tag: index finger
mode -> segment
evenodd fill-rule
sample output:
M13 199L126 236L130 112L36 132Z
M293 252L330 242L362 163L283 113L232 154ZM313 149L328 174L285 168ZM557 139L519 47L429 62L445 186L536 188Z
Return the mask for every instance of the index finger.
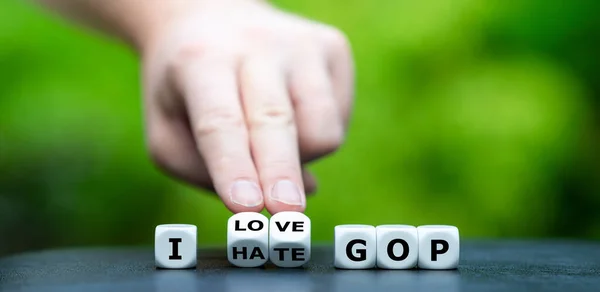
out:
M180 76L181 87L187 106L190 122L198 149L204 160L217 192L228 209L235 213L242 212L260 212L264 206L257 172L251 156L249 139L238 91L236 72L234 65L222 60L214 59L210 60L202 59L188 63Z
M265 194L265 205L268 211L272 214L283 211L304 211L306 202L302 177L297 132L294 117L294 110L287 89L287 84L284 73L272 58L263 56L246 59L240 70L240 79L244 106L250 133L251 147L254 159Z

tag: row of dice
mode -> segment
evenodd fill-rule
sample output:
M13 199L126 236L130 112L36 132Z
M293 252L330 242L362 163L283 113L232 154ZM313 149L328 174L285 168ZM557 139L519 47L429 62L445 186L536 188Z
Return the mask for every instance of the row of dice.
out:
M460 250L459 230L454 226L430 225L416 227L407 225L381 225L376 227L368 225L337 225L335 229L335 240L334 263L335 267L345 269L368 269L376 267L387 269L409 269L417 267L424 269L453 269L458 266ZM269 261L280 267L299 267L309 261L311 256L311 222L307 216L298 212L281 212L272 216L270 220L260 213L247 212L233 215L228 221L227 252L229 262L238 267L258 267ZM193 268L196 264L196 244L197 228L193 225L177 224L157 225L155 235L155 258L156 266L162 268Z
M242 212L234 215L228 219L227 248L228 260L234 265L240 267L257 267L265 264L268 260L280 267L299 267L310 260L311 252L311 223L309 218L301 212L281 212L272 216L270 220L260 213L248 212ZM165 224L156 226L155 235L155 265L160 268L176 269L193 268L197 263L197 229L196 225L178 224Z
M368 225L337 225L335 229L335 250L334 263L335 267L345 269L368 269L376 267L386 269L411 269L417 267L424 269L454 269L458 266L460 251L459 231L456 227L444 225L427 225L418 227L407 225L381 225L376 227Z

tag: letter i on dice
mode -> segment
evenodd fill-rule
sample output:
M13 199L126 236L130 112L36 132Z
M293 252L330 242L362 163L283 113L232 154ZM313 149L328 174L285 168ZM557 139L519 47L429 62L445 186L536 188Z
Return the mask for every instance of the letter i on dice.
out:
M195 267L197 263L197 228L195 225L181 224L164 224L156 226L155 233L155 263L158 268L175 269L182 269Z
M272 263L280 267L299 267L309 261L311 254L311 221L307 216L299 212L279 212L271 217L270 222L270 253L269 258Z
M228 261L234 265L240 267L257 267L263 265L267 262L269 254L269 222L266 216L259 213L251 212L243 212L234 215L228 219L227 247Z

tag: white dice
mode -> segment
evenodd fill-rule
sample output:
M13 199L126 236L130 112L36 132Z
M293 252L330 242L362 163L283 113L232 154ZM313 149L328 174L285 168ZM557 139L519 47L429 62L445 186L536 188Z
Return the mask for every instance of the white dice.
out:
M309 261L311 253L311 221L307 216L299 212L281 212L274 215L270 218L269 253L270 262L280 267L299 267Z
M438 225L428 225L417 227L406 225L381 225L376 227L368 225L337 225L335 229L334 267L344 269L369 269L375 266L384 269L410 269L414 268L444 270L457 268L459 262L460 248L459 230L454 226Z
M197 228L195 225L181 224L164 224L156 226L155 233L155 264L158 268L175 269L182 269L195 267L197 263Z
M419 242L419 250L418 267L422 269L454 269L458 266L460 254L459 237L459 231L455 226L439 225L426 225L417 227Z
M227 231L227 253L229 262L234 265L240 267L256 267L264 265L267 261L269 256L269 222L266 216L259 213L251 212L242 212L229 217Z
M376 252L377 248L376 243L376 230L374 226L366 225L337 225L334 230L335 245L334 256L334 266L343 269L369 269L375 267L376 261Z
M411 269L417 266L417 263L419 255L418 235L416 227L408 225L381 225L376 227L377 243L377 267L385 269Z
M334 226L334 267L342 269L369 269L377 267L383 269L410 269L414 268L440 270L456 269L459 265L460 251L460 239L458 227L448 225L425 225L417 227L408 225L381 225L377 226L353 224ZM239 267L259 267L270 261L277 266L285 268L301 267L311 259L311 220L301 212L280 212L272 216L270 220L262 214L253 212L245 212L233 215L228 219L227 234L227 256L230 263ZM155 228L155 264L158 268L175 269L194 268L197 263L197 226L186 224L162 224Z

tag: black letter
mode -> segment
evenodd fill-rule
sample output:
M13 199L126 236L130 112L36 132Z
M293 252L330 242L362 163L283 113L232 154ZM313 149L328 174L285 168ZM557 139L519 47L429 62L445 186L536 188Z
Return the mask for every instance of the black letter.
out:
M405 240L401 239L395 239L391 241L390 241L387 247L387 253L390 259L391 259L395 261L401 261L407 258L407 257L409 253L409 246ZM394 251L394 245L398 243L402 244L403 252L400 256L395 256Z
M235 231L246 231L246 229L244 229L240 228L239 224L240 224L239 220L236 220L235 223Z
M266 259L265 258L260 248L258 247L254 247L254 248L251 255L250 254L250 259L255 259L253 258L258 257L262 259Z
M247 259L247 249L246 247L242 247L242 250L240 251L237 250L237 247L234 246L232 247L233 251L233 259L237 260L238 258L238 254L240 254L242 255L242 259Z
M258 220L253 220L249 222L248 227L250 230L255 231L261 230L263 227L263 222ZM253 223L258 223L258 227L257 228L253 228Z
M355 239L350 241L347 245L346 250L346 254L349 259L353 261L362 261L366 260L366 249L357 249L356 252L359 256L355 256L352 252L352 247L356 244L361 244L366 246L366 241L364 240L359 239Z
M304 257L300 257L300 256L304 256L304 248L293 248L291 249L292 255L292 261L304 261L305 259Z
M302 227L303 229L303 223L305 222L300 221L297 221L293 222L293 224L292 231L297 232L301 232L303 231Z
M431 261L437 261L437 255L446 253L448 251L449 247L449 245L447 241L443 240L431 240ZM442 248L438 250L437 247L438 243L442 245Z
M279 224L281 223L276 221L275 223L280 232L284 232L287 228L287 227L289 224L289 222L286 222L283 226L283 227Z
M169 242L173 243L172 244L172 255L169 256L169 259L172 260L180 260L182 259L181 255L178 254L178 243L182 242L182 239L180 238L169 238Z
M288 249L289 248L274 248L272 249L279 252L279 260L282 261L284 260L284 251Z

